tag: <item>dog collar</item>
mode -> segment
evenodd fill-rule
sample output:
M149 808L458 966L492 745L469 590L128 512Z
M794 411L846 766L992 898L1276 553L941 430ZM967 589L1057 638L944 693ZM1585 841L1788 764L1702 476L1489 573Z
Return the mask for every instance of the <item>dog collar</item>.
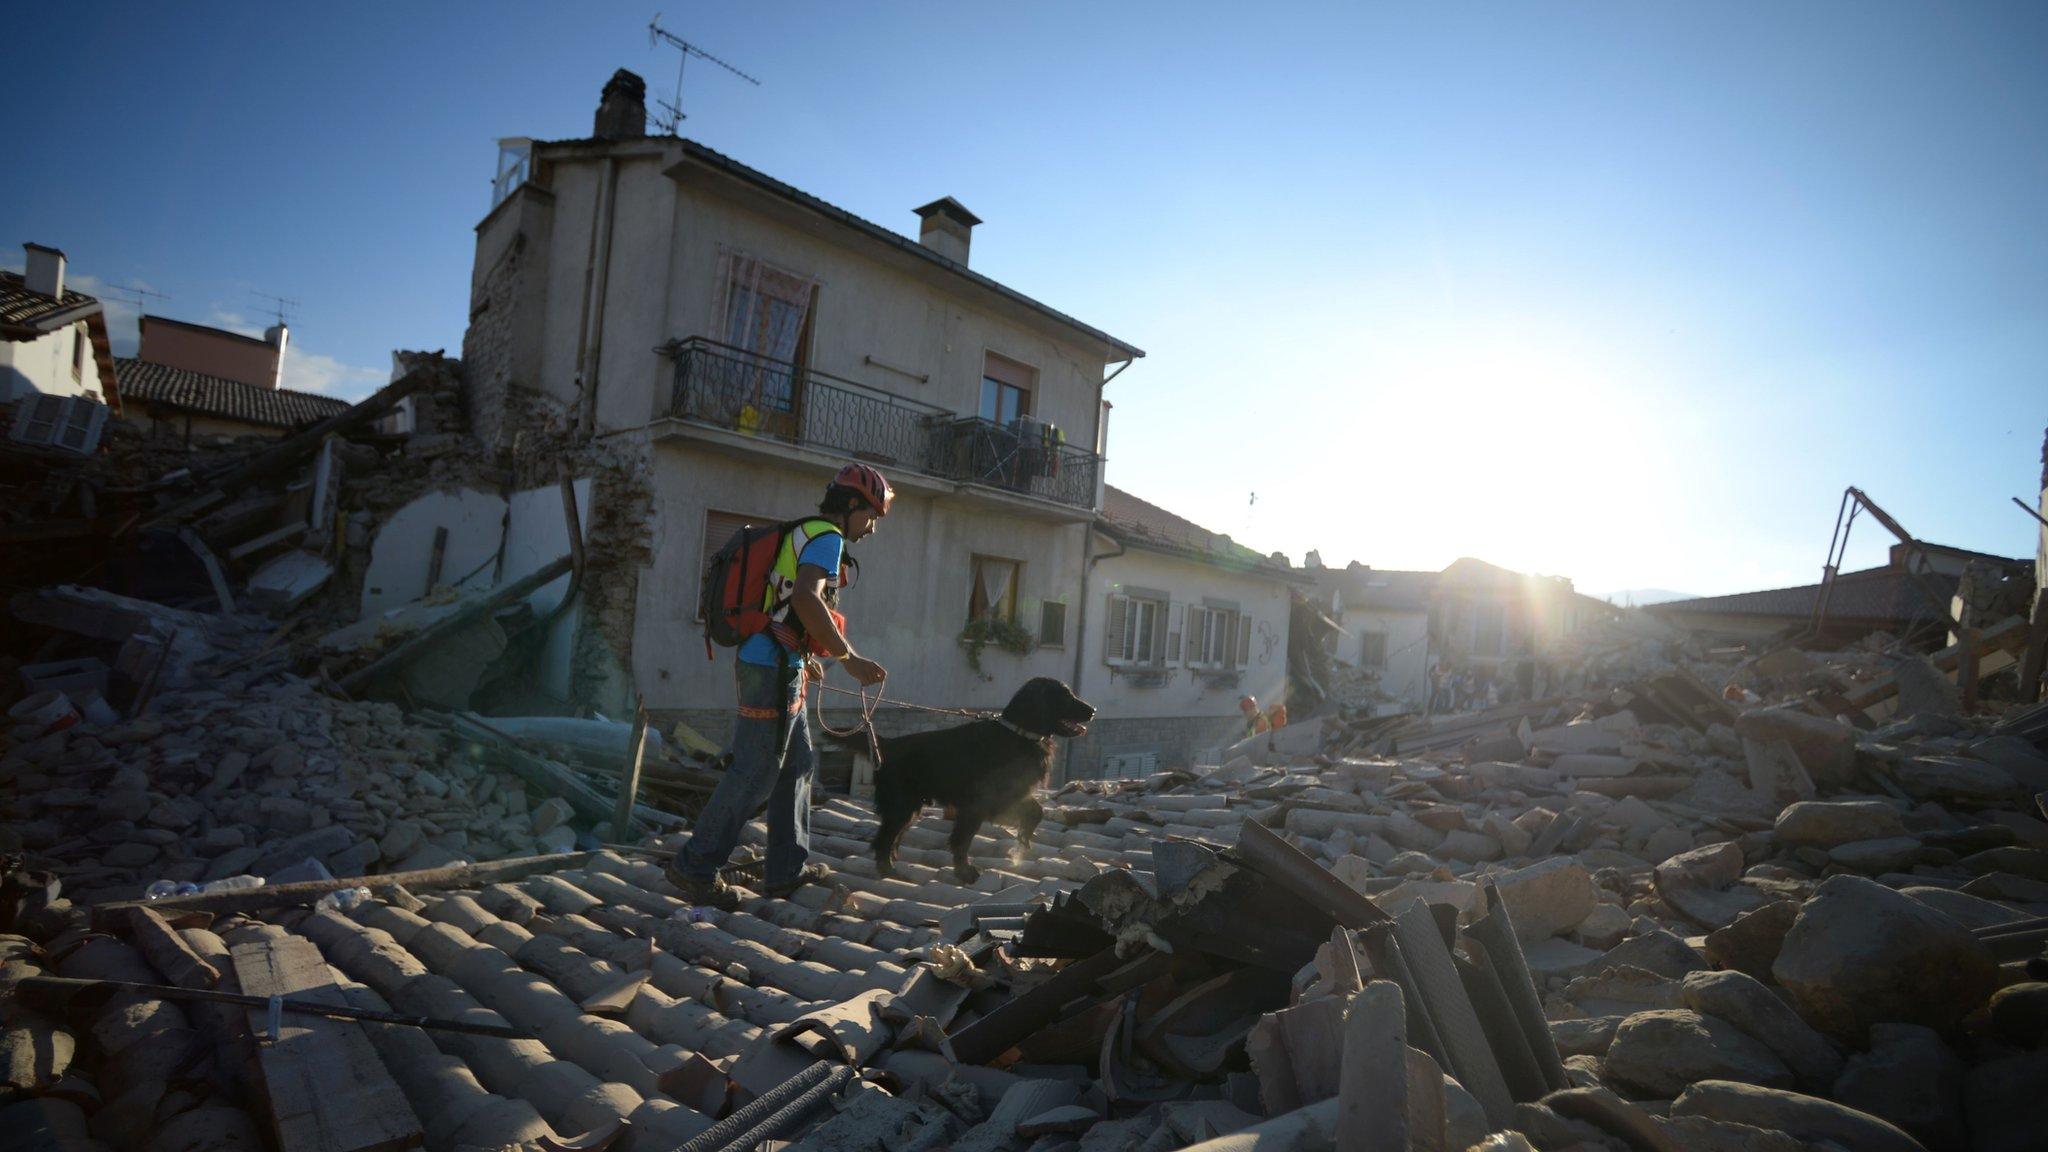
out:
M1020 736L1035 742L1042 742L1052 738L1049 734L1042 735L1030 732L1004 717L997 715L994 719L1001 725Z

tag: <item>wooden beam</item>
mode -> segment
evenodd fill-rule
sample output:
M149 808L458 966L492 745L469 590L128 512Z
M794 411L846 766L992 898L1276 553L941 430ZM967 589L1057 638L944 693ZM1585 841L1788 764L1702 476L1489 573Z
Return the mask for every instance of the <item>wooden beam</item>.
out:
M496 588L416 633L369 664L350 673L339 681L339 685L347 694L356 695L378 678L404 666L438 644L447 636L499 608L528 595L571 571L572 559L566 555L520 579Z
M129 910L129 929L133 940L148 962L172 984L182 988L213 988L218 985L221 974L213 964L198 955L156 909L140 905Z
M2029 630L2027 622L2015 615L1977 633L1973 651L1978 660L1993 652L2013 653L2023 651L2027 642ZM1846 699L1858 708L1866 710L1895 696L1898 690L1895 678L1888 673L1878 679L1857 687L1846 693ZM1963 662L1964 645L1959 643L1939 650L1928 658L1944 673L1956 673Z
M329 892L365 886L375 891L396 886L417 890L480 887L542 873L581 867L593 853L570 852L384 874L376 876L302 882L164 898L146 902L150 909L166 916L183 911L202 911L221 915L233 912L246 913L314 903ZM126 926L128 910L143 906L145 901L118 901L93 907L93 922L96 929L112 932Z
M318 448L327 437L369 425L397 406L398 402L442 378L445 370L439 363L419 367L352 407L284 440L215 480L208 490L157 512L140 522L141 528L181 520L219 504L228 493L234 493L283 472Z
M279 1152L390 1152L424 1145L423 1125L358 1023L309 1015L279 1016L275 1033L270 1033L267 1009L248 1010L249 1028L259 1037L258 1064ZM247 942L233 949L232 960L243 994L347 1005L316 945L301 936Z
M636 698L636 711L628 746L628 752L613 819L612 829L615 839L630 841L633 837L633 809L640 783L643 757L648 725L648 716L642 700Z

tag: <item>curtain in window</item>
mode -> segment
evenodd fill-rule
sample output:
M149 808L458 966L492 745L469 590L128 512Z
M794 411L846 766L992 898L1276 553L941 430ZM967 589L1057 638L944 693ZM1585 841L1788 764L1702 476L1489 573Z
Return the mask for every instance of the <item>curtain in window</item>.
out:
M977 566L984 617L999 620L1008 619L1008 613L1005 603L1009 590L1013 568L1007 564L990 561L980 561Z
M756 407L790 412L794 401L794 383L788 363L797 359L816 280L731 249L721 248L724 294L720 340L777 364L757 363L748 367L749 401Z

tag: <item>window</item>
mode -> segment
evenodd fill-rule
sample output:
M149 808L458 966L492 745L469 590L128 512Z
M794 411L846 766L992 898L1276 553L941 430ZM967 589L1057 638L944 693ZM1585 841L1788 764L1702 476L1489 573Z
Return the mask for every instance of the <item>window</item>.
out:
M970 592L969 621L992 620L1014 624L1017 617L1017 590L1021 565L1018 561L994 557L975 555L972 559L973 582Z
M1364 632L1362 636L1360 666L1370 668L1381 668L1386 666L1386 648L1387 634L1383 632Z
M1054 601L1046 601L1041 604L1041 615L1038 640L1039 647L1054 648L1064 647L1064 637L1066 604Z
M82 379L88 336L86 326L81 322L73 328L73 352L71 374L74 381Z
M107 408L96 401L82 397L62 397L43 394L34 394L17 404L10 438L25 443L42 444L88 455L95 450L107 415Z
M1006 427L1018 418L1032 413L1031 394L1035 385L1036 371L1028 366L994 353L986 353L979 412L981 418Z
M1188 611L1186 661L1190 668L1220 670L1239 667L1245 662L1240 650L1249 645L1245 619L1238 610L1190 604Z
M493 186L491 205L493 209L528 179L531 169L532 140L524 137L509 137L499 139L499 151Z
M818 290L817 280L730 249L720 250L722 306L719 339L749 355L736 383L737 392L726 399L742 409L752 408L756 422L774 413L795 413L800 405L800 386ZM793 419L787 428L775 427L771 431L794 433Z
M699 560L699 602L702 598L702 581L704 573L715 553L720 549L740 530L750 525L766 525L780 522L776 518L732 513L708 509L705 514L705 524ZM693 604L692 613L697 610ZM701 622L702 616L695 617Z
M1105 661L1113 665L1158 665L1164 663L1166 647L1165 629L1167 604L1164 597L1119 594L1111 593L1105 635Z

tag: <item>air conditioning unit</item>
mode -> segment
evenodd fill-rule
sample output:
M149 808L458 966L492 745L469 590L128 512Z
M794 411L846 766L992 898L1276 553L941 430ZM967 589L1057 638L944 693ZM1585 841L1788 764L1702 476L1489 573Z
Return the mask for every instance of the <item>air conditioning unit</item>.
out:
M1133 779L1148 776L1158 771L1158 754L1154 749L1140 752L1129 752L1106 755L1103 760L1101 778L1108 779Z

